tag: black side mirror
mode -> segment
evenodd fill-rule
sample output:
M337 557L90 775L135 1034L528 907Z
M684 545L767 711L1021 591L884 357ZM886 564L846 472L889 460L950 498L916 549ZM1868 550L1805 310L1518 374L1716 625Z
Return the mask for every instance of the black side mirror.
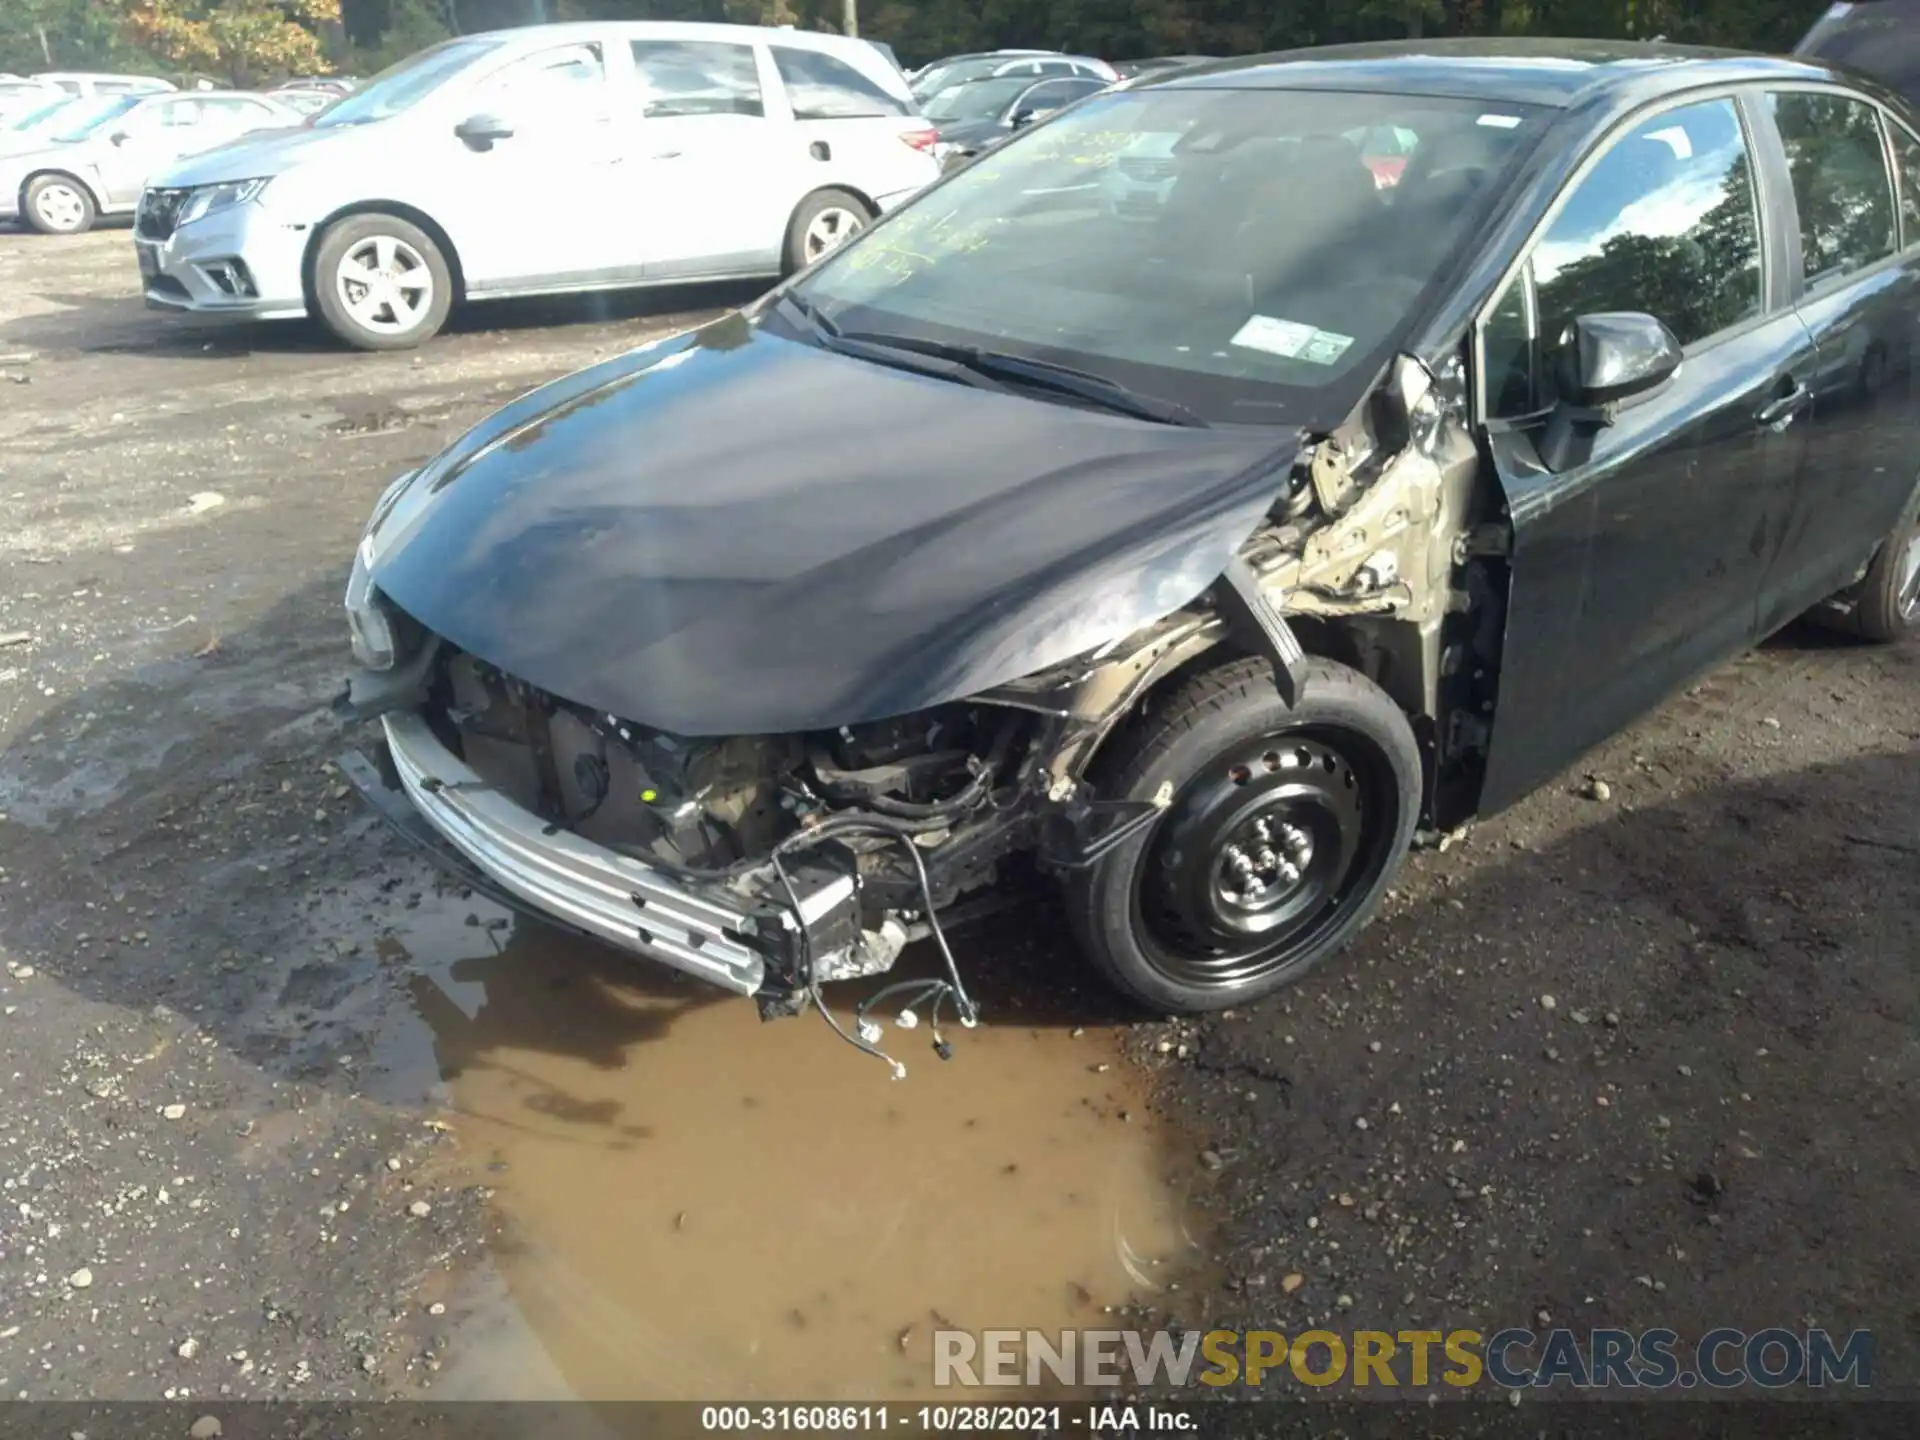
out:
M1021 129L1033 123L1039 116L1039 112L1031 107L1024 107L1015 111L1009 119L1009 126L1013 129Z
M1561 394L1581 406L1599 409L1653 389L1667 380L1681 367L1681 345L1666 325L1656 317L1642 312L1608 312L1583 315L1570 322L1559 341L1557 358Z
M459 139L476 150L489 150L494 142L512 137L515 133L511 124L503 118L495 114L482 113L468 116L456 126L454 132Z
M1642 312L1600 312L1583 315L1569 322L1559 338L1552 359L1560 402L1551 413L1537 444L1542 461L1556 473L1585 462L1597 433L1613 423L1618 403L1656 388L1677 373L1682 361L1680 342L1658 318Z
M128 131L122 130L117 130L108 137L111 144L118 148L128 142L131 137Z

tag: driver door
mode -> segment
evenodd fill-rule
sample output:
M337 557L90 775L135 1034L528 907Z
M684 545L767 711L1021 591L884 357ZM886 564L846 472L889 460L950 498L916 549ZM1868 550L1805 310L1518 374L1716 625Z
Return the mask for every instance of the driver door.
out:
M632 235L617 226L612 198L620 153L615 145L603 46L593 42L557 46L521 56L479 82L447 120L445 134L435 137L435 157L419 156L417 173L439 192L431 209L449 233L460 254L470 294L608 283L639 277L638 252ZM511 133L486 139L482 118Z
M97 166L103 199L109 209L136 203L149 177L198 148L214 143L211 139L196 147L195 136L204 133L206 102L190 96L142 103L106 127L104 142L97 145Z
M1777 241L1758 224L1764 195L1749 136L1755 112L1730 97L1680 105L1627 124L1573 182L1523 268L1481 322L1480 354L1489 447L1509 503L1512 530L1511 587L1499 695L1481 804L1483 814L1513 802L1697 675L1757 640L1760 587L1785 532L1806 444L1805 412L1816 356L1811 336L1787 300ZM1554 340L1576 315L1641 310L1663 321L1684 346L1681 369L1660 387L1621 404L1613 423L1593 432L1590 448L1548 468L1538 444L1554 404Z

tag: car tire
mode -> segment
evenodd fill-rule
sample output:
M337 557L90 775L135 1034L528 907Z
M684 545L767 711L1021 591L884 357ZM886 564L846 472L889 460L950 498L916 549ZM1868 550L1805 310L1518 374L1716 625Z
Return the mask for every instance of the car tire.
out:
M399 350L421 345L443 327L452 305L453 283L451 268L436 242L416 225L384 213L352 214L326 229L314 253L311 280L315 308L328 331L347 344L363 350Z
M1916 490L1889 538L1880 547L1858 588L1850 618L1852 630L1868 640L1885 643L1895 641L1920 628L1920 489Z
M98 216L97 207L90 191L84 183L69 175L55 173L36 176L25 186L21 196L21 215L29 226L43 234L71 235L84 233L91 229Z
M1075 937L1092 963L1115 988L1158 1013L1198 1013L1244 1003L1289 985L1343 945L1370 919L1410 848L1424 792L1422 757L1407 717L1384 691L1348 666L1309 658L1297 705L1287 706L1264 659L1239 659L1199 672L1159 696L1103 748L1089 777L1100 799L1170 802L1162 819L1066 880L1066 909Z
M872 222L875 213L862 199L844 190L826 189L809 196L797 207L790 221L784 248L784 270L788 275L805 268L834 249Z

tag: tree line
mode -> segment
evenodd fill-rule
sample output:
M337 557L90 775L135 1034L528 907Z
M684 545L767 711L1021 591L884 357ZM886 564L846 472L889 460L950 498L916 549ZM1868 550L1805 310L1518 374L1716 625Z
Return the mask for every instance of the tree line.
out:
M1651 38L1770 51L1788 50L1825 7L1825 0L859 0L860 33L887 41L909 65L954 52L1009 46L1045 47L1123 59L1159 54L1227 55L1389 37L1516 35ZM59 69L139 69L243 85L264 83L289 74L367 73L449 35L543 21L605 18L724 21L840 29L844 0L4 0L0 5L0 71Z

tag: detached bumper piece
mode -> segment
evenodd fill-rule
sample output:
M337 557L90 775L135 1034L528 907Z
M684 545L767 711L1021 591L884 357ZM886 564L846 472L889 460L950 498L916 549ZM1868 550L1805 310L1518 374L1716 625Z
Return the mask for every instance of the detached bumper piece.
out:
M341 762L343 773L400 833L420 844L478 891L513 907L663 963L732 992L752 996L767 980L765 957L745 938L772 929L768 938L783 949L787 942L780 916L771 922L755 907L714 887L688 882L548 824L499 792L444 746L418 714L395 712L381 716L396 792L364 757L349 756Z

